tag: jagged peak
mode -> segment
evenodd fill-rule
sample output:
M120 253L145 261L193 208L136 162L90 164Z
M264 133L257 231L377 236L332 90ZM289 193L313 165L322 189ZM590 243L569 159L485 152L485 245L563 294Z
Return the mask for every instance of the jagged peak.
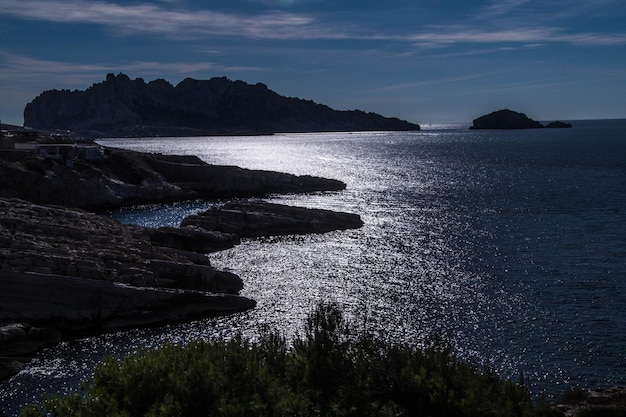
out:
M133 80L121 72L116 75L112 73L107 74L104 81L94 84L86 90L59 95L44 92L27 105L24 114L25 124L34 128L72 130L76 132L89 132L89 135L124 136L178 135L226 134L288 132L383 130L419 130L419 125L362 111L339 111L313 101L279 95L263 83L249 84L240 80L233 81L225 77L214 77L208 80L186 78L174 86L163 78L146 83L141 77Z

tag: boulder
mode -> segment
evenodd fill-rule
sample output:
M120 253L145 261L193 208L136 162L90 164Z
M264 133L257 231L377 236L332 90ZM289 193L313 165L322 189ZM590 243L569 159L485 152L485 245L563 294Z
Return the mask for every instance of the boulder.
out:
M51 328L42 328L34 327L29 324L21 323L13 323L6 325L0 325L0 380L8 378L20 372L24 367L30 356L43 347L59 342L62 336L58 330ZM14 288L5 284L3 277L0 272L0 281L3 286L3 293L0 297L0 301L5 297L4 293ZM0 302L0 305L6 308L4 303Z
M508 109L504 109L502 110L496 111L473 120L473 124L470 129L478 130L483 129L520 129L541 128L545 127L541 123L529 118L523 113L516 112Z
M229 202L221 207L211 209L201 213L187 217L181 222L184 227L193 226L208 230L230 233L243 237L254 237L315 233L324 233L335 230L343 230L360 228L363 224L359 215L320 209L313 209L276 204L258 201L241 202Z

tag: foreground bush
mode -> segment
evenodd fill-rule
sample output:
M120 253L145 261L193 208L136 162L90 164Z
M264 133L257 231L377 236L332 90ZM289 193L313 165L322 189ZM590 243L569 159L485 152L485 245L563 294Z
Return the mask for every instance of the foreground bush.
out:
M425 349L415 349L381 342L368 335L355 333L345 321L339 309L333 305L321 305L309 316L303 337L295 339L291 347L277 332L269 332L255 344L238 337L230 341L191 343L185 346L167 345L157 350L140 352L120 360L109 358L95 370L93 379L84 384L83 392L45 399L43 407L29 406L22 410L21 417L45 416L47 412L59 417L114 416L407 416L520 416L549 415L549 409L533 405L527 389L508 380L503 380L493 373L457 359L443 343L434 343Z

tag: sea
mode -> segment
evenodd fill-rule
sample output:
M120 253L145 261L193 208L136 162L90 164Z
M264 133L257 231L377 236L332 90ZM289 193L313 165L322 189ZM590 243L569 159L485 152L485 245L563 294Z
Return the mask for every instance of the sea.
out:
M290 340L302 334L307 315L320 303L337 303L356 327L396 343L421 347L434 337L445 338L460 357L487 367L514 381L523 380L535 397L557 398L569 387L596 388L626 384L626 120L571 121L573 129L472 131L467 124L423 125L422 131L285 134L266 136L115 139L99 140L103 145L147 152L194 155L209 163L340 179L348 185L344 191L259 196L255 198L278 203L358 213L364 222L362 229L309 235L245 239L233 249L208 255L214 267L240 274L246 287L240 294L258 300L257 308L238 314L152 328L124 331L69 341L41 351L20 374L0 384L0 410L13 416L23 404L41 401L44 395L76 390L106 356L121 357L144 348L156 348L164 344L230 338L239 333L254 341L263 329L277 329ZM173 204L129 207L104 214L125 222L147 226L178 225L184 217L223 203L219 201L189 201Z

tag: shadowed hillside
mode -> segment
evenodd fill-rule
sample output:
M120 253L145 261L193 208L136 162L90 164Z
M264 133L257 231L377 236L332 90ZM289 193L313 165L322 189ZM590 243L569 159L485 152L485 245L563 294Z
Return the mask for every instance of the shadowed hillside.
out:
M114 136L121 137L160 136L189 136L213 134L250 134L287 132L393 130L419 130L419 125L400 120L362 111L338 111L312 101L280 96L260 83L253 85L240 81L232 81L224 77L207 80L186 79L174 86L161 78L147 83L141 78L133 80L121 73L116 76L108 73L105 81L93 85L85 91L53 90L44 92L27 105L24 112L24 125L32 128L69 130L93 137Z

